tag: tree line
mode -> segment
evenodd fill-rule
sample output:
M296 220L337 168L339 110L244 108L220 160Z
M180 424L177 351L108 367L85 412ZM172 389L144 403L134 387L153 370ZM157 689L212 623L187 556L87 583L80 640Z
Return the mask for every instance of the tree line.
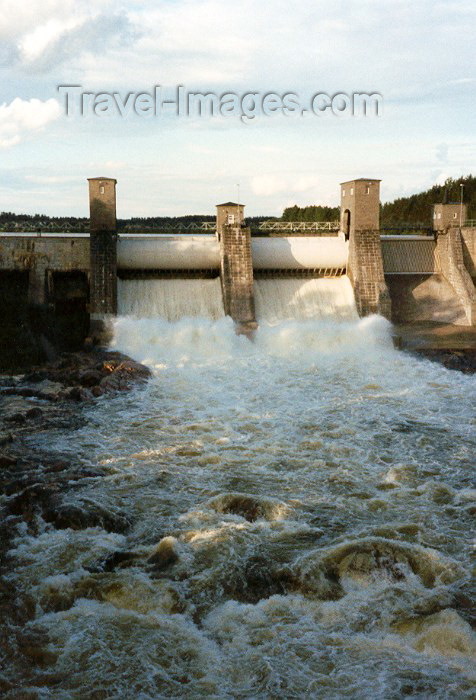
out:
M380 211L380 221L382 226L388 226L408 223L430 226L432 222L432 208L434 204L446 202L460 202L461 192L461 183L463 187L463 199L467 207L469 219L476 218L476 176L469 175L455 179L449 177L443 185L435 185L426 191L405 197L398 198L393 201L382 204ZM282 221L334 221L339 219L340 209L335 207L312 205L301 207L295 205L284 209L282 217Z
M380 220L382 227L407 223L431 226L432 206L437 203L448 202L459 202L461 194L461 183L463 187L464 201L467 206L469 219L476 218L476 176L469 175L455 179L449 177L443 185L436 185L425 191L382 204ZM84 217L74 217L68 216L58 217L39 214L30 215L0 212L0 231L21 231L89 231L89 219ZM164 231L207 221L211 222L215 221L215 215L200 215L196 214L171 217L164 216L146 217L132 217L128 219L117 219L117 231L129 232ZM339 207L312 205L301 207L295 205L284 209L280 221L311 222L335 221L339 219L340 211ZM252 228L257 229L263 220L277 219L275 216L246 217L246 221Z

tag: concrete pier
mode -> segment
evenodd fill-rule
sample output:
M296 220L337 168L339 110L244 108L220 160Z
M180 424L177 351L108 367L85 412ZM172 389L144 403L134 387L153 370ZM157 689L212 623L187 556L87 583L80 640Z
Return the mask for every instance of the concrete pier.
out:
M117 313L117 245L116 222L116 180L112 178L97 177L88 179L89 185L90 220L90 334L94 343L104 345L110 341L112 320Z
M237 332L250 333L257 327L255 313L253 282L253 264L251 246L251 230L243 225L243 205L228 202L217 206L217 235L220 246L220 274L225 314L230 316L237 325Z
M372 314L380 314L389 319L391 318L391 299L385 280L380 237L379 215L380 199L380 180L361 178L341 183L341 226L345 236L349 240L348 275L353 286L357 308L360 316L366 316Z

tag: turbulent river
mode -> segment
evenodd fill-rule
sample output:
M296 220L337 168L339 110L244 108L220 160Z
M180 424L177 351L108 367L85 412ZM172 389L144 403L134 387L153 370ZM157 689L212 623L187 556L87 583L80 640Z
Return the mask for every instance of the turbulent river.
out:
M88 426L66 434L54 431L32 438L37 447L65 453L108 470L105 477L91 478L75 497L127 515L132 524L123 535L98 528L56 530L46 524L36 537L20 531L13 548L13 584L36 599L36 618L28 624L45 636L44 644L54 657L55 686L43 682L40 671L20 698L344 698L389 700L393 698L471 698L475 692L475 636L457 603L469 586L475 492L472 487L475 448L474 379L393 349L390 324L377 316L358 321L342 287L330 300L326 284L322 289L330 313L286 314L276 303L276 286L262 281L256 299L263 321L253 342L235 334L231 321L213 310L208 318L198 317L168 321L157 317L157 305L141 319L132 283L120 292L130 314L117 319L114 347L151 366L155 375L146 387L87 407ZM307 283L283 284L279 293L287 304Z

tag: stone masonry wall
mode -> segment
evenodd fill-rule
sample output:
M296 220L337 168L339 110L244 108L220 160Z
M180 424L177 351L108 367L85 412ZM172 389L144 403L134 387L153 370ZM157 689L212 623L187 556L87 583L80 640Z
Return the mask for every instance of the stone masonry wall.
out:
M391 305L390 296L385 282L381 249L380 234L379 230L356 230L350 235L348 274L353 285L357 308L360 316L366 316L374 313L382 315L387 318L391 319Z
M109 325L107 318L117 314L117 245L116 222L116 180L112 178L89 178L90 226L90 306L91 336L99 342L106 341L108 333L105 329Z
M225 314L230 315L237 324L249 324L255 322L255 313L253 289L253 270L251 248L251 233L249 228L229 225L223 227L220 238L221 270L221 279Z
M446 233L439 233L437 237L437 247L439 254L441 269L443 275L453 288L464 308L469 325L476 325L476 290L470 275L465 266L461 230L456 228L449 228Z
M474 278L476 278L476 228L467 228L463 227L461 232L463 251L463 256L465 267L469 274Z
M90 314L108 314L115 315L117 311L117 237L114 232L106 231L91 233L90 244L90 264L91 268L90 283Z

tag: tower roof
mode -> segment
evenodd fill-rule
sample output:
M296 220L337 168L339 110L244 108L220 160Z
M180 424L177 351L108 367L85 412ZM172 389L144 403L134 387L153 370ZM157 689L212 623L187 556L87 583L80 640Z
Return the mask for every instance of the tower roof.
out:
M240 204L233 202L229 201L231 202L227 202L220 204L215 205L218 207L227 206L244 206L244 204L240 203Z
M381 182L381 179L369 178L357 178L343 182L340 183L340 185L348 184L352 182L366 181L367 182Z

